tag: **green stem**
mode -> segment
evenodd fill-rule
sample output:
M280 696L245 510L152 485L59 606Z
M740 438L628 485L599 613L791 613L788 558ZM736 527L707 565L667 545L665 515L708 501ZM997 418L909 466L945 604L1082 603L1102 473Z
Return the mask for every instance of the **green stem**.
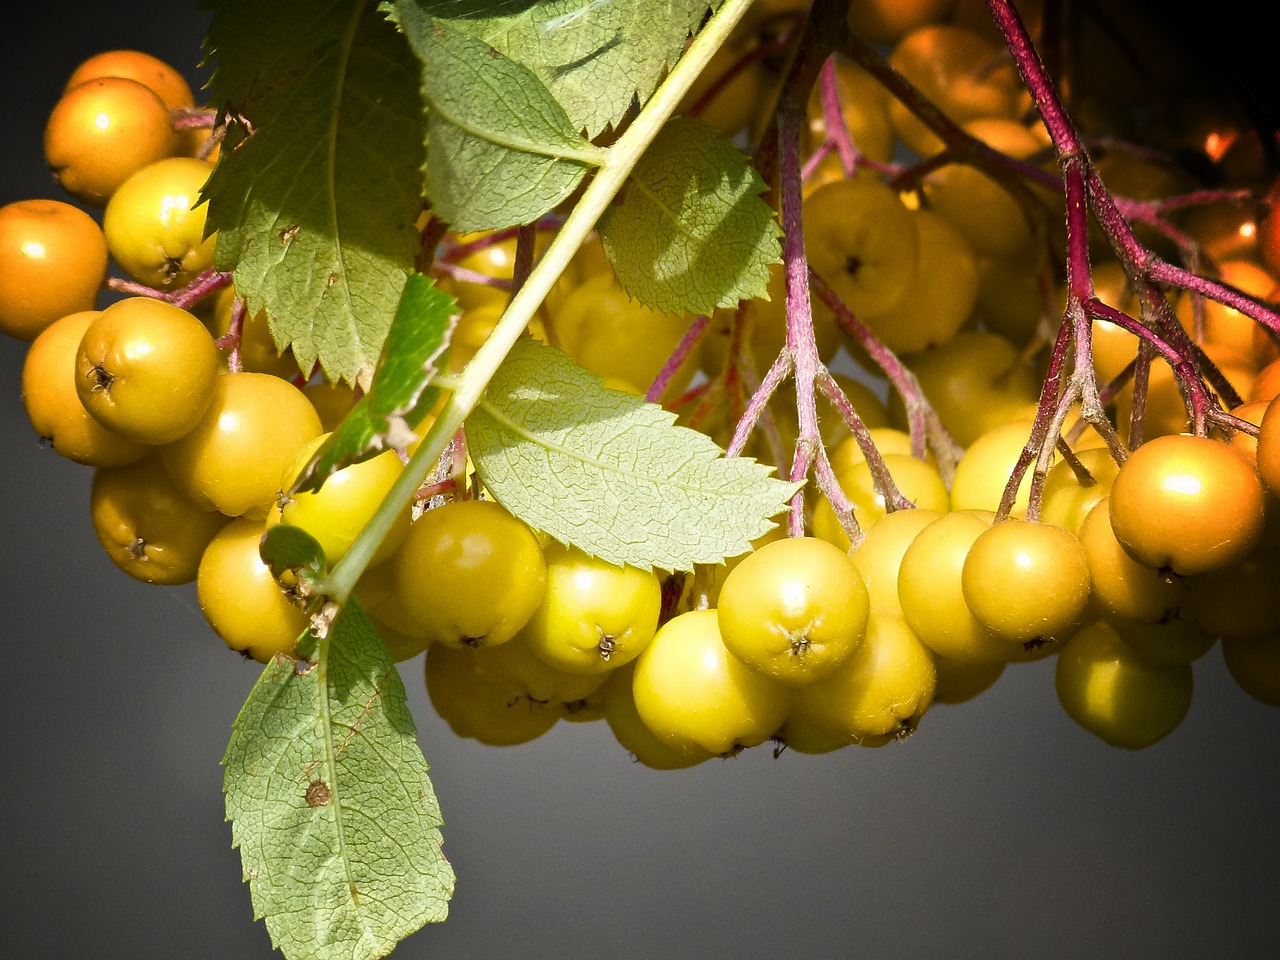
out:
M753 0L727 0L706 24L628 128L604 154L603 160L579 200L488 338L458 376L454 390L396 483L392 486L373 518L320 586L323 592L339 604L346 600L377 549L461 425L479 401L487 385L552 288L646 150L701 73L752 4Z

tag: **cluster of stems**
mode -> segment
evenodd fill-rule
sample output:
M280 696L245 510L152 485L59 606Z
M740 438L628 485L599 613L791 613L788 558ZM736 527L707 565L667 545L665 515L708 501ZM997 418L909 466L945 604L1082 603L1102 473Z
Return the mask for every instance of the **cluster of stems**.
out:
M793 481L812 475L855 545L861 537L846 498L832 472L817 424L816 395L821 392L839 413L864 452L887 511L907 506L859 417L816 353L810 299L815 293L880 368L905 403L914 452L921 458L930 447L947 473L960 453L902 361L866 328L823 279L807 267L803 242L801 181L829 154L836 153L847 176L868 163L900 190L918 185L928 173L950 163L969 163L997 180L1030 211L1037 207L1032 185L1061 190L1066 208L1066 305L1057 323L1049 325L1052 346L1034 421L1026 444L1008 480L997 516L1007 517L1026 471L1033 469L1027 517L1037 520L1045 477L1056 450L1086 484L1092 480L1063 437L1093 426L1118 464L1140 442L1149 366L1156 357L1169 364L1186 404L1191 432L1201 436L1214 427L1256 434L1257 427L1229 413L1241 398L1174 316L1164 291L1184 290L1240 311L1280 339L1280 314L1226 283L1201 274L1198 246L1169 223L1168 214L1185 206L1242 199L1238 191L1201 191L1152 203L1113 196L1105 186L1064 106L1046 64L1010 0L987 0L990 11L1050 138L1059 169L1057 177L1040 165L1045 158L1012 159L962 129L891 65L881 52L849 31L843 0L816 0L799 31L769 129L756 150L757 165L776 192L784 233L783 254L786 272L787 342L738 420L730 454L740 452L777 388L788 376L795 380L797 439L790 470ZM860 154L847 129L835 83L834 55L846 56L866 70L943 141L940 152L902 169L874 163ZM1101 228L1143 306L1140 320L1104 304L1094 292L1087 241L1090 218ZM1136 335L1140 344L1136 361L1111 384L1099 385L1093 365L1091 331L1094 320L1109 321ZM813 84L819 83L827 136L803 168L799 165L801 124ZM1135 395L1126 448L1106 414L1105 403L1131 378ZM1155 255L1133 235L1135 222L1152 226L1182 250L1186 266L1172 264ZM800 533L804 523L803 490L793 501L791 532ZM1070 429L1065 421L1078 406L1080 420Z

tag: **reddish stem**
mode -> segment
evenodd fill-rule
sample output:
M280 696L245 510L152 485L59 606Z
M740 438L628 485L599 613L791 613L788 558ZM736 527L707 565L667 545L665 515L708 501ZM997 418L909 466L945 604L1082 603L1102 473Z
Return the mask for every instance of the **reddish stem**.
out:
M794 371L789 353L784 350L777 357L759 386L752 394L743 415L737 419L735 429L726 451L726 457L740 456L750 435L761 416L765 413L767 405L779 387Z
M683 335L672 354L668 358L646 392L645 397L647 402L658 403L691 353L699 344L710 324L710 318L706 315L697 315Z
M106 284L107 289L135 296L141 296L161 300L188 310L207 296L232 283L232 274L228 272L220 272L211 268L203 272L183 287L172 291L164 291L135 281L112 277L108 278Z
M854 176L861 155L854 143L845 118L839 89L835 55L828 57L821 71L820 81L825 137L824 146L830 144L837 151L846 176Z
M242 297L236 297L232 305L228 327L228 332L217 340L217 345L220 349L227 350L227 362L228 370L233 373L241 372L242 366L241 348L243 336L243 329L247 314L247 307Z

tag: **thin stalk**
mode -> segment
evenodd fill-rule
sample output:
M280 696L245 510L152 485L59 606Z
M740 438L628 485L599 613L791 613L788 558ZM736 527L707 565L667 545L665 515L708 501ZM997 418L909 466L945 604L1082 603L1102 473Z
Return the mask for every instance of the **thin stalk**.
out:
M648 402L661 403L664 394L694 348L700 343L710 324L710 316L698 314L683 335L672 354L668 357L658 374L647 390L645 398Z

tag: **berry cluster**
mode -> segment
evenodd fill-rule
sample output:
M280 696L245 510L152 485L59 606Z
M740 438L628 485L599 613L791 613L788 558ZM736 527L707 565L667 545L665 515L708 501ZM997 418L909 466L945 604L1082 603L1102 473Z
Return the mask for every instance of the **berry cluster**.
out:
M769 296L701 318L652 310L627 294L594 236L578 253L528 328L614 388L666 404L686 424L809 483L790 514L747 555L682 573L614 566L542 535L485 494L460 433L435 476L382 542L354 589L397 661L423 653L430 702L458 734L495 745L526 742L562 720L604 719L624 747L645 765L671 770L768 742L802 753L885 744L913 732L932 703L960 703L988 689L1009 665L1055 656L1059 700L1070 717L1108 742L1137 749L1175 729L1191 703L1193 662L1218 643L1229 670L1251 697L1280 706L1280 605L1269 585L1280 572L1275 500L1280 494L1280 350L1258 311L1280 291L1280 226L1261 190L1271 174L1238 116L1204 114L1209 136L1162 128L1159 114L1141 134L1149 148L1196 148L1228 189L1164 210L1160 200L1201 189L1188 173L1119 147L1099 149L1095 166L1117 193L1135 184L1128 209L1150 249L1191 260L1216 288L1143 285L1103 236L1089 236L1089 315L1072 360L1057 350L1061 322L1082 300L1055 258L1066 203L1049 177L1052 140L995 37L960 3L852 6L850 28L885 48L892 74L833 57L810 98L801 138L803 247L814 297L801 344L795 299L779 266ZM280 521L308 531L335 565L356 540L405 466L393 450L334 472L316 492L292 493L301 472L360 393L301 368L215 267L199 196L220 149L212 112L201 110L174 68L136 51L109 51L78 66L48 120L44 154L70 200L23 200L0 209L0 330L30 343L21 388L32 426L62 456L93 468L92 523L112 562L139 581L196 585L201 609L221 639L259 662L291 655L313 612L259 557L263 532ZM448 362L457 374L489 336L524 274L563 221L555 214L526 229L461 235L422 215L425 262L459 309ZM807 3L760 3L685 101L685 108L740 139L761 140L776 69ZM947 118L941 133L903 105L924 96ZM1132 89L1086 103L1111 122ZM814 437L805 430L817 394L831 401ZM1159 327L1155 300L1176 322ZM99 308L104 288L125 296Z

